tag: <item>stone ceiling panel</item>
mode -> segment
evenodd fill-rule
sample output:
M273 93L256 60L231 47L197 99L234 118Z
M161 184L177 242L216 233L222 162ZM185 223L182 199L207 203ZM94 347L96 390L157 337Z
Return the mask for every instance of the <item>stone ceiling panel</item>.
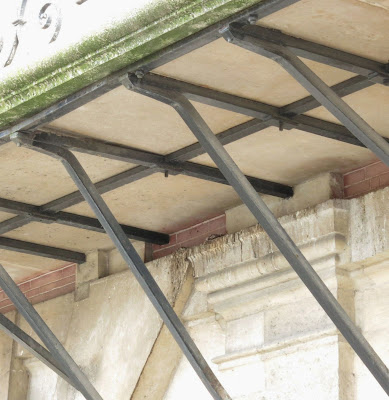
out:
M385 63L388 63L389 45L388 37L389 15L389 6L378 7L386 1L378 0L325 0L300 0L295 4L261 20L260 25L281 30L285 33L341 50Z
M156 69L155 73L195 84L212 88L224 92L260 101L277 106L283 106L308 95L306 90L280 66L276 62L226 42L224 39L219 39L184 56L170 62ZM308 60L304 60L310 68L330 85L334 85L355 75L354 74Z
M28 149L16 147L13 143L0 146L0 170L8 172L0 174L0 197L36 205L41 205L76 190L78 190L63 166L60 162L50 157ZM126 163L78 153L77 157L88 173L93 181L98 181L131 168L134 165Z
M239 203L239 198L231 187L222 184L214 183L182 175L165 177L160 172L138 181L127 185L103 195L103 197L121 223L139 227L146 229L167 232L173 232L182 228L183 224L193 224L222 213L226 209ZM94 216L88 204L84 203L65 210L84 215Z
M359 166L364 165L376 159L369 150L300 131L295 129L280 131L276 128L272 127L227 145L226 148L235 161L246 174L290 185L294 185L322 172L345 172ZM207 155L203 155L190 161L211 166L215 165Z
M67 130L86 136L95 138L162 154L166 154L196 142L196 139L173 108L149 98L120 87L83 106L50 124L50 127ZM244 122L251 118L239 114L196 103L196 107L203 116L214 132L219 132Z

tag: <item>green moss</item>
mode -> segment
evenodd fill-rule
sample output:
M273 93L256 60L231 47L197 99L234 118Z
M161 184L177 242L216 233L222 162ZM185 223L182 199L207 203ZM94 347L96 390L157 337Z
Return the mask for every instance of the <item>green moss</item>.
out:
M154 54L166 47L239 11L259 2L258 0L171 0L163 2L159 1L130 19L96 36L91 37L80 44L60 53L31 72L24 71L0 84L0 129L5 129L16 122L26 118L48 107L59 100L97 81L140 60L152 58Z

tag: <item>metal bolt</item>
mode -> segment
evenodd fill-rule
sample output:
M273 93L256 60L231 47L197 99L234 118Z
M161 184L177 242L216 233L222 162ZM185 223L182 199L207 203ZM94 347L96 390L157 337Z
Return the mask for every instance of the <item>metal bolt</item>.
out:
M234 38L231 33L229 29L229 26L225 26L219 30L220 35L228 42L230 43L233 42Z
M249 24L254 25L255 25L258 20L258 15L256 14L251 14L250 16L249 14L248 20L247 18Z
M144 76L145 75L143 71L142 70L138 70L135 72L135 76L139 79L142 79Z

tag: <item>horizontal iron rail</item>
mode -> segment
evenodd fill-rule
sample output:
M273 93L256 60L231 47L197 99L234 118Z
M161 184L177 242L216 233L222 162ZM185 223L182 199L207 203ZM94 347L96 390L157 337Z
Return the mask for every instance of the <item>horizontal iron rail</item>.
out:
M175 109L234 188L243 201L300 278L321 306L385 391L389 395L389 370L355 324L347 314L334 296L271 211L261 197L257 194L223 146L189 100L182 94L177 92L164 90L144 83L135 76L128 76L128 87L132 86L133 90L171 106Z
M9 336L34 356L42 362L63 379L73 386L75 385L70 378L63 372L62 367L46 348L42 346L15 324L2 314L0 312L0 330ZM75 388L78 390L76 385Z
M298 115L292 119L295 128L299 129L299 120L300 120L306 131L319 135L359 146L364 146L359 140L349 133L347 129L340 125L330 123L306 116L302 115ZM142 166L138 166L98 182L96 186L100 193L104 193L144 178L156 172L162 172L161 169ZM233 142L265 129L269 127L271 120L264 122L258 119L254 119L228 129L218 134L217 137L223 145ZM41 206L41 211L57 212L77 204L83 201L81 194L76 191ZM355 77L340 83L332 87L341 96L351 94L363 89L373 84L365 78ZM311 95L281 108L279 114L288 116L297 114L301 111L305 112L315 108L320 104ZM202 147L199 143L195 143L186 147L171 153L164 157L168 160L179 161L187 161L205 153ZM0 234L7 232L25 225L30 222L28 218L24 216L18 216L5 221L0 222ZM273 124L278 124L275 120ZM297 116L300 119L296 121Z
M272 29L257 25L247 25L245 32L263 41L264 41L290 49L293 53L300 57L341 69L363 76L375 83L389 85L389 64L382 63L353 54L313 42L288 35L278 30Z
M224 177L217 168L189 162L181 162L166 160L165 156L136 149L131 148L116 144L104 142L94 139L86 138L79 138L58 134L41 132L30 134L31 140L43 143L61 146L75 151L103 157L150 167L155 167L161 170L167 171L173 175L181 174L213 182L229 185ZM293 189L289 186L249 176L247 178L258 192L284 198L289 197L293 195Z
M84 253L82 253L70 250L33 243L4 237L0 237L0 249L23 253L41 257L65 261L79 264L86 262L86 257Z
M225 93L212 89L195 85L185 82L153 74L146 74L142 79L146 84L168 90L174 90L183 94L190 100L246 115L261 121L258 126L265 128L271 126L282 127L285 129L296 129L351 144L365 147L365 145L359 140L344 126L304 115L292 115L294 108L299 112L302 108L306 111L313 107L320 104L310 96L292 104L291 106L280 108L261 102ZM359 90L363 87L367 87L366 83L361 83L361 78L358 77L351 82L336 85L335 87L340 93L345 95L351 92L350 87L353 86L353 90ZM177 155L174 153L166 157L169 159ZM389 138L384 140L389 142Z
M97 219L75 214L64 212L52 212L42 211L41 207L7 199L0 198L0 211L4 212L17 214L23 217L29 218L30 221L49 223L55 223L87 230L103 233L106 233ZM128 238L161 245L169 243L169 235L157 232L147 230L126 225L121 225ZM6 232L8 228L4 223L2 232L1 222L0 225L0 235ZM15 220L17 225L18 218ZM11 219L7 221L13 221Z
M243 10L200 31L163 49L116 72L105 78L82 89L36 114L19 122L0 132L0 139L4 138L8 141L8 136L14 132L26 129L33 129L48 123L105 94L121 85L119 79L123 74L140 69L147 71L154 69L220 38L220 29L237 20L246 20L250 15L255 14L258 19L266 17L287 7L301 0L264 0L259 3Z

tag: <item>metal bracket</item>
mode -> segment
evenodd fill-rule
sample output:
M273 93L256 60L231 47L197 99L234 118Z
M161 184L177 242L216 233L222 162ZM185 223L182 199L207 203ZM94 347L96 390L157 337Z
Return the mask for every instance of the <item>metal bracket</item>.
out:
M74 155L69 151L57 146L32 141L22 133L17 133L11 138L23 146L45 154L59 160L64 166L76 184L82 195L89 204L107 233L119 251L148 297L156 309L194 369L212 396L216 400L232 400L220 383L195 344L156 282L126 235L83 168Z
M126 86L132 90L172 106L182 118L237 193L278 248L330 318L387 393L389 394L389 372L386 366L373 349L355 324L350 318L293 241L259 195L256 192L220 142L194 107L184 95L173 91L169 91L145 83L133 75L129 75L125 82Z

